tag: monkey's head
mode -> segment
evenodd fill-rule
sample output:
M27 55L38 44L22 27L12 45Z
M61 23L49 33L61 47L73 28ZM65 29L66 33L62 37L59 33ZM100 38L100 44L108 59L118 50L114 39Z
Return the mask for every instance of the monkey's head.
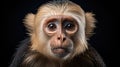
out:
M94 25L95 20L92 13L85 13L82 8L78 5L70 1L53 1L55 2L50 2L41 6L36 14L32 14L32 13L27 15L24 23L25 23L30 33L31 41L31 49L36 51L44 55L49 58L49 57L55 59L65 60L66 59L71 58L81 53L82 53L88 48L86 39L91 35L93 30L95 26Z

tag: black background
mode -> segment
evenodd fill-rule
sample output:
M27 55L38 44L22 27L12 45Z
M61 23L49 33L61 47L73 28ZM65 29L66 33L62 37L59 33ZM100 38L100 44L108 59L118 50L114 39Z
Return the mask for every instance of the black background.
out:
M97 15L94 17L97 19L98 23L96 24L97 28L96 27L95 32L96 34L92 36L90 41L89 42L100 54L103 58L107 66L108 67L118 67L117 65L118 55L119 53L118 48L119 50L118 43L118 35L117 37L118 30L117 26L118 27L117 23L120 22L116 20L118 20L118 10L119 6L118 6L117 2L108 0L109 1L103 0L71 0L74 2L80 5L85 11L86 12L92 12ZM7 1L5 0L0 3L3 3L1 12L2 18L2 24L4 24L0 26L3 28L1 28L3 32L2 33L1 38L2 36L1 47L0 46L1 51L0 56L1 60L0 61L2 62L1 64L4 65L0 67L8 67L8 66L10 63L12 56L16 49L16 48L20 41L21 41L27 37L29 36L25 33L27 32L25 26L24 28L23 22L22 24L25 15L32 12L32 13L36 13L38 7L42 4L48 2L48 0L21 0L11 1L13 0Z

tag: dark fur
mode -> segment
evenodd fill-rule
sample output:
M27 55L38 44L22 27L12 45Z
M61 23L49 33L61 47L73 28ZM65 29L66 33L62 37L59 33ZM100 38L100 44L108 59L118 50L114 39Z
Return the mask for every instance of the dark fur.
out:
M29 39L25 39L22 43L20 47L18 49L12 62L10 66L11 67L46 67L46 64L50 63L49 64L55 63L56 67L61 67L59 62L49 60L48 58L39 53L35 51L33 51L29 49L30 43L30 39L28 38ZM69 60L67 60L64 62L62 67L106 67L104 63L103 62L103 61L100 56L96 51L94 48L89 45L88 48L90 48L83 53L79 55L74 57L73 59ZM25 59L27 59L25 58L31 55L36 55L36 57L31 61L29 62L31 63L23 63L22 61Z
M13 57L14 57L12 62L10 66L11 67L19 67L23 59L25 54L26 54L28 49L30 48L28 47L30 42L30 38L25 39L24 42L23 40L19 46L19 48L18 48L16 53L15 53Z

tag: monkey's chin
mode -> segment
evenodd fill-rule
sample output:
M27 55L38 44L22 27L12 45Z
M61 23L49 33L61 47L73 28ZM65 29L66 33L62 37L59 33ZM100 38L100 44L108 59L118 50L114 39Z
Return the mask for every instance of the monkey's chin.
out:
M55 48L51 49L52 52L57 58L62 59L66 59L70 53L71 51L69 49L60 47Z

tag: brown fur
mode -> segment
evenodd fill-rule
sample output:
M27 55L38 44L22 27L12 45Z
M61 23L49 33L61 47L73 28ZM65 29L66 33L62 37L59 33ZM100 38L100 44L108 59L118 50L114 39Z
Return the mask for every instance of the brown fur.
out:
M95 50L95 49L90 46L87 46L90 48L84 52L84 53L80 55L76 55L73 59L69 59L61 62L62 61L54 61L56 60L46 58L46 57L38 52L34 51L27 52L29 53L27 54L26 54L24 59L25 59L20 66L21 67L75 67L73 66L78 67L106 67L104 63L99 55Z

